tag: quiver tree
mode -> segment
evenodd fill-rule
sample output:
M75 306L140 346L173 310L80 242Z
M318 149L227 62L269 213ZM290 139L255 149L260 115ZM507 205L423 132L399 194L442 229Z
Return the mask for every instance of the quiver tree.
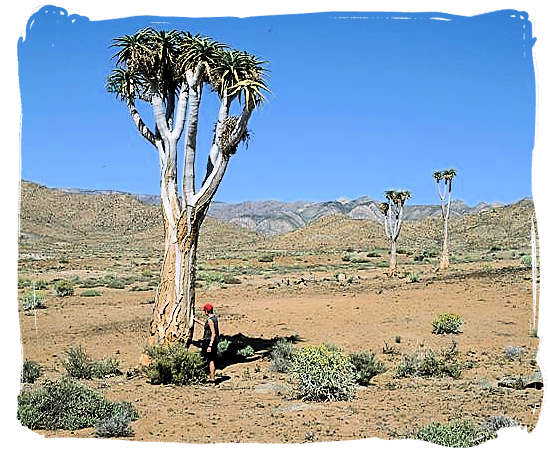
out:
M403 214L405 201L411 197L410 191L400 191L390 190L385 192L386 202L380 204L379 207L384 216L385 233L390 245L389 276L393 276L396 274L397 262L397 243L403 220Z
M195 288L195 267L199 230L232 156L240 143L248 139L247 125L253 111L264 99L267 88L264 80L265 62L246 52L232 49L207 37L176 31L162 31L146 28L135 33L114 39L112 46L118 50L114 57L117 63L107 80L107 89L125 103L138 131L153 147L158 154L160 165L160 191L164 230L164 255L150 328L149 345L183 342L189 346L193 333ZM199 185L195 176L195 162L199 109L205 88L209 88L219 98L219 107L206 166L206 175ZM138 109L138 101L152 108L154 128L148 127ZM183 158L183 176L178 179L178 157ZM231 106L238 114L231 115ZM183 136L183 146L178 144Z
M433 178L435 179L441 203L441 212L443 224L443 237L442 252L440 262L440 269L445 271L449 266L448 232L448 224L450 213L452 186L452 181L457 173L455 169L447 169L440 171L435 171L433 174ZM441 182L443 182L443 187L441 186Z

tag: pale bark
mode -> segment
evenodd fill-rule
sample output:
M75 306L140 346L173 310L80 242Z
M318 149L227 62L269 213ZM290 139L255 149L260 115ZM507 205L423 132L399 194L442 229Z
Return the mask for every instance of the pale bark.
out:
M393 276L396 274L397 268L397 262L396 241L391 241L390 244L390 251L389 272L389 276Z
M165 235L163 260L159 285L156 292L148 342L150 346L179 342L189 345L193 335L197 248L200 228L213 198L226 171L231 154L245 132L252 110L245 105L227 142L222 143L220 139L224 124L229 115L232 99L225 92L222 96L216 127L209 155L206 177L197 192L195 185L195 160L199 111L202 93L202 73L205 68L201 65L194 71L189 71L180 87L177 104L173 92L165 100L156 92L151 98L155 128L155 134L146 126L132 101L127 102L131 116L138 130L158 150L160 170L160 193ZM182 180L183 205L178 194L177 157L178 143L184 131L184 168ZM149 359L143 354L140 363L147 364Z
M446 183L446 191L442 193L440 189L439 183L437 183L438 191L441 200L441 204L443 225L443 236L442 251L439 266L440 270L447 270L450 264L449 254L448 221L449 223L451 200L452 184L452 180L448 180L448 187Z

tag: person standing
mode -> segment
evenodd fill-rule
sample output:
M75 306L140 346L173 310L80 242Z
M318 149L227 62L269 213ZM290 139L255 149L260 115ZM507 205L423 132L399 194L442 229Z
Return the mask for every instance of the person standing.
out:
M201 346L201 354L207 362L209 369L209 382L215 382L215 365L219 340L220 334L219 336L218 318L214 313L214 306L208 302L203 306L203 310L207 316L207 320L203 323L197 319L193 320L200 324L204 327L204 331Z

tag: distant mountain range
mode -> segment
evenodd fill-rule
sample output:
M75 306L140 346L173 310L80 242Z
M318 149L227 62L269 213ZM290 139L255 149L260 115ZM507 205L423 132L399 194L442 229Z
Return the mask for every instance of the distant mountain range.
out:
M335 214L342 214L354 219L368 219L382 222L383 217L377 206L380 201L374 200L367 196L351 200L343 199L321 202L310 202L306 201L284 202L275 200L259 201L248 201L237 203L213 202L208 212L209 216L259 232L265 235L275 235L292 231L307 225L325 216ZM75 194L99 194L103 195L114 194L131 195L145 204L160 205L160 195L133 194L109 190L87 190L75 188L59 188L63 192ZM489 203L483 202L471 207L461 200L453 200L451 214L455 217L474 214L504 206L502 203ZM419 220L429 217L436 217L441 214L440 205L411 205L405 206L405 220Z

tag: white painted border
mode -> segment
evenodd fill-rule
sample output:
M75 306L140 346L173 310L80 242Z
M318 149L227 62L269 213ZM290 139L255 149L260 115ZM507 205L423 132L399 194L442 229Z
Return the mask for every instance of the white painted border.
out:
M535 149L533 153L533 192L540 235L539 239L541 256L541 292L539 331L539 364L548 381L547 362L549 350L544 338L548 336L548 321L546 270L546 257L550 247L548 239L549 209L545 194L549 192L550 182L548 175L549 121L548 106L549 98L547 77L548 73L550 21L545 2L536 0L518 1L500 1L488 0L449 2L421 0L351 1L303 0L299 2L225 1L148 1L144 0L104 1L63 0L55 4L71 13L86 16L92 21L142 15L202 17L209 16L234 16L241 17L277 14L296 14L309 12L342 11L442 12L450 14L470 16L503 9L514 9L527 11L533 24L533 36L538 39L533 50L537 88L537 109ZM387 441L369 439L356 442L331 442L327 444L287 445L194 445L161 443L149 444L122 441L83 439L46 439L22 428L15 418L16 394L19 389L19 374L14 369L20 362L19 327L15 299L18 223L18 185L20 177L19 153L20 145L20 118L21 110L18 85L16 43L19 36L23 36L28 18L46 4L28 0L17 0L4 5L1 44L6 68L2 71L3 83L2 128L7 138L3 143L2 155L4 163L0 179L3 205L8 210L0 222L2 229L0 246L2 250L1 271L2 302L7 318L5 328L1 328L2 360L9 368L2 372L1 440L8 446L28 446L60 450L75 448L92 449L98 446L107 449L156 449L160 448L181 449L229 449L233 450L272 449L329 449L362 449L366 447L385 450L432 449L444 449L433 445L419 442ZM548 427L548 410L544 401L537 429L531 434L507 430L502 433L506 438L483 444L475 449L501 450L503 444L511 448L527 447L529 451L542 449L547 435L544 430Z

